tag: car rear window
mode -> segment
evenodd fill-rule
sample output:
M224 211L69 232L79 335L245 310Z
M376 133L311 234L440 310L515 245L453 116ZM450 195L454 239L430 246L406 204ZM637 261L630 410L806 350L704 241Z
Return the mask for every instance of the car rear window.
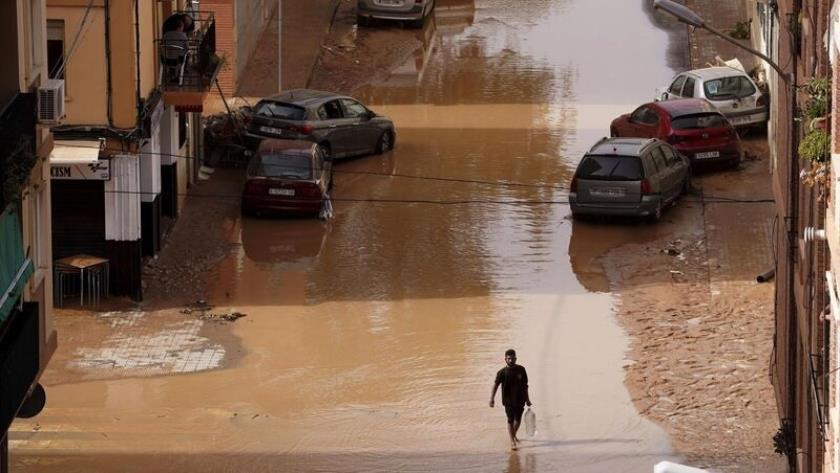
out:
M586 156L577 169L577 177L581 179L598 180L612 180L633 181L640 180L644 177L641 162L638 157L616 156Z
M756 91L755 87L747 77L741 76L731 76L707 81L703 84L706 97L711 100L723 100L741 98L747 97L753 95Z
M728 126L728 121L724 116L718 113L705 113L703 114L697 114L681 116L672 119L672 128L679 130L713 128Z
M264 154L257 157L249 167L248 174L254 176L307 180L312 179L313 175L311 158L307 155L295 154Z
M257 115L272 118L279 118L289 120L303 120L305 116L305 109L299 106L291 104L267 101L258 103L253 112Z

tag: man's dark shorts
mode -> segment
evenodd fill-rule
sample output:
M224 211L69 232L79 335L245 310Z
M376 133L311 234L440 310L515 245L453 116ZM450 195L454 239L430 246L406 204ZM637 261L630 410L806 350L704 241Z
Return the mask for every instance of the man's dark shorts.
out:
M512 424L515 422L520 424L524 411L524 406L518 406L520 407L512 406L505 406L505 412L507 416L507 420L508 424Z

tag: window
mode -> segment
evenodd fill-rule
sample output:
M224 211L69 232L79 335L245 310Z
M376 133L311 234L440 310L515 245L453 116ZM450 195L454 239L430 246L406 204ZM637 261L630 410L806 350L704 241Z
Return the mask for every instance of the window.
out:
M704 89L706 97L711 100L729 100L747 97L752 95L756 92L756 88L748 78L743 76L732 76L708 81L704 83Z
M656 166L660 170L665 169L669 164L665 157L664 153L660 147L656 147L651 151L651 155Z
M672 120L672 128L676 130L713 128L726 127L730 126L727 120L723 115L717 113L706 113L700 114L688 115L677 117Z
M339 104L339 102L334 100L326 103L318 109L318 115L321 120L338 119L343 118L344 115Z
M658 123L659 119L657 113L649 107L643 106L634 111L631 117L631 122L647 125L654 125Z
M581 179L600 180L618 180L627 181L640 180L642 177L642 168L640 160L636 157L618 156L587 156L580 165L577 171L576 176Z
M681 75L677 77L677 78L672 84L669 89L669 93L675 95L680 96L684 84L686 80L686 76Z
M683 90L682 96L686 98L690 98L695 97L695 80L692 78L686 78L685 84Z
M358 118L363 116L367 113L367 109L361 104L353 100L346 99L342 99L341 102L344 108L346 118Z
M267 154L261 155L256 169L253 170L255 175L268 177L309 180L313 178L312 163L310 155L296 154Z
M65 22L62 20L47 20L47 57L48 77L51 79L65 79L64 70L58 71L63 68L65 34Z
M305 109L296 105L277 102L265 101L257 104L254 111L255 114L261 116L271 118L277 118L289 120L303 120L305 117Z

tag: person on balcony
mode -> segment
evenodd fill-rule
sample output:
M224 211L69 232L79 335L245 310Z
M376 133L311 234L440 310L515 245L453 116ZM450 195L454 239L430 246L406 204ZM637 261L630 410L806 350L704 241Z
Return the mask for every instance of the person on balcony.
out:
M189 39L184 30L185 24L182 15L177 14L171 16L164 21L163 28L164 32L162 37L161 48L161 60L165 64L167 72L166 82L171 82L176 81L182 83L182 77L188 51Z

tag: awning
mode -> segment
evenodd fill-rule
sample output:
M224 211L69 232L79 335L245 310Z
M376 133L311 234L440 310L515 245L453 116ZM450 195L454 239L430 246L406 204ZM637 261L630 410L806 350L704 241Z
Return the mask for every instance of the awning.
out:
M50 164L86 164L94 162L98 160L101 147L100 141L70 141L56 140L53 149L50 155Z
M5 321L18 301L24 286L32 275L34 270L31 260L27 259L24 252L19 221L19 215L14 206L10 205L0 215L0 322Z

